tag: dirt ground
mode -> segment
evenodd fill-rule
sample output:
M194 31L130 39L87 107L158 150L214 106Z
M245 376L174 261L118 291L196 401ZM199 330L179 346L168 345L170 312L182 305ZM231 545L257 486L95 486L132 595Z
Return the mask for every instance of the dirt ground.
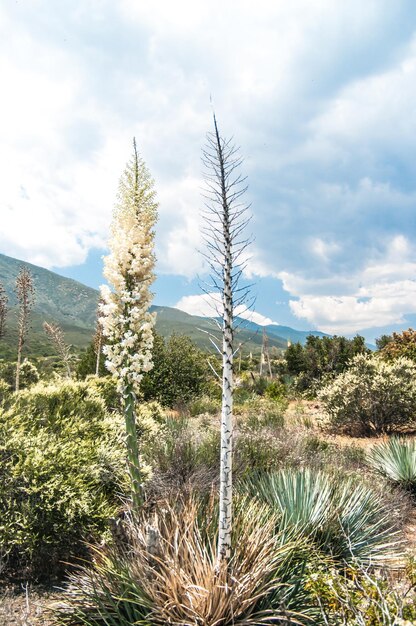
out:
M3 588L0 592L0 622L1 626L52 626L52 621L48 618L47 605L53 601L59 599L59 592L55 592L50 590L37 587L25 586L19 586L9 587Z

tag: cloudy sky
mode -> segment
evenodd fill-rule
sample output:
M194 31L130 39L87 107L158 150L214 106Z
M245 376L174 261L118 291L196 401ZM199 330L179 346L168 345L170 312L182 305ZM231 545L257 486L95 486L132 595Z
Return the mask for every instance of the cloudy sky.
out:
M255 282L257 320L348 334L361 331L369 340L390 329L416 324L416 16L414 0L256 0L203 1L169 0L3 0L0 6L0 224L0 252L35 263L98 287L118 179L129 157L133 135L155 179L160 208L157 236L158 275L155 302L197 313L205 311L196 276L204 271L199 255L202 172L200 157L205 136L212 126L210 99L211 94L224 136L234 136L245 159L244 171L250 181L247 201L252 203L254 241L247 280Z

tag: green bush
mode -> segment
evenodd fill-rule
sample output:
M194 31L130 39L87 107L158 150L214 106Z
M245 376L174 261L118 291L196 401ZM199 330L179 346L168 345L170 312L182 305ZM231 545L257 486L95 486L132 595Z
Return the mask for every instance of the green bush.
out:
M153 357L154 364L152 369L144 375L141 385L144 400L156 400L164 406L172 407L184 405L201 393L206 379L207 373L206 355L199 350L187 336L173 335L165 342L162 337L155 334Z
M86 380L89 387L97 392L99 396L103 398L107 409L110 411L120 411L121 407L121 396L117 389L117 381L110 376L105 376L97 377L94 375L87 375Z
M286 397L286 387L282 382L278 381L272 381L266 388L264 394L268 398L274 400L279 401Z
M40 378L39 372L35 364L27 359L24 359L20 367L20 374L19 385L20 389L25 389L38 382ZM11 362L1 363L0 370L0 378L8 384L12 390L15 388L16 370L16 363Z
M254 430L258 430L266 427L275 428L282 428L284 424L284 415L288 404L286 400L282 398L278 401L254 396L252 396L241 405L236 405L236 414L243 416L239 418L239 425L240 429L245 430L249 429Z
M358 355L351 363L349 370L339 375L335 380L320 391L319 396L329 417L331 426L349 434L366 435L391 433L403 427L412 424L416 416L416 364L408 359L404 358L399 358L391 363L386 362L376 356L366 355Z
M118 494L126 488L123 435L122 425L119 416L108 414L103 400L85 383L65 382L46 386L39 384L14 396L10 407L0 414L0 509L1 513L0 540L4 559L10 569L19 569L21 576L44 578L55 575L64 567L63 561L67 562L86 551L82 542L86 539L99 539L106 531L109 518L115 516L120 505Z
M9 399L12 394L12 391L10 385L5 381L0 379L0 406L4 405L7 400Z

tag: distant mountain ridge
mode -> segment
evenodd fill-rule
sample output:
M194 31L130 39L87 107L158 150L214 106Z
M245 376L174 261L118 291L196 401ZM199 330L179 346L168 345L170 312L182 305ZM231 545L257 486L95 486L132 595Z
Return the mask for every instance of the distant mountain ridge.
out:
M0 253L0 281L8 294L10 311L8 316L6 337L0 341L0 357L13 358L17 341L17 302L14 290L16 278L22 265L29 267L34 279L36 297L31 320L31 328L26 350L26 355L32 354L46 356L54 353L54 349L45 334L42 327L44 321L59 323L65 333L67 342L80 349L85 348L91 340L95 325L99 292L76 281L35 265L5 255ZM156 331L166 338L174 333L187 335L202 349L212 349L209 333L219 339L220 335L218 330L209 318L194 316L172 307L151 306L151 310L157 312ZM278 325L265 326L270 348L285 349L288 341L305 343L307 335L325 336L320 331L301 331ZM262 343L263 327L253 322L245 321L242 327L237 334L236 341L243 344L244 352L259 353Z

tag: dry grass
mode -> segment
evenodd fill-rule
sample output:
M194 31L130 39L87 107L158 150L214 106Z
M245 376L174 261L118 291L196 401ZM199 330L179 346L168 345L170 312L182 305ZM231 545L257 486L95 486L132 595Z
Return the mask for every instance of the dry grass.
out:
M260 600L280 587L274 575L293 552L293 545L279 545L275 532L276 521L267 507L245 499L235 511L235 548L228 568L216 569L216 556L215 507L212 502L202 511L200 506L192 497L185 502L165 503L157 507L150 525L144 520L140 523L128 522L129 545L122 551L95 551L95 569L84 568L73 576L64 602L59 603L57 613L65 624L77 624L80 615L84 624L97 625L107 623L127 624L136 622L126 621L125 616L153 624L220 626L270 623L271 610L259 609Z

